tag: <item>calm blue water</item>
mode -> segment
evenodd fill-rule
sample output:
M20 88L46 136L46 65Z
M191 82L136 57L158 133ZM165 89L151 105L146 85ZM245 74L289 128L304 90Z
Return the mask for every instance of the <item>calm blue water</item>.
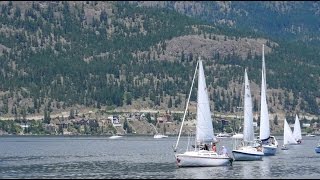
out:
M303 178L320 178L320 154L316 154L314 150L320 137L303 137L303 141L301 145L292 145L288 151L282 151L279 147L276 156L264 157L262 161L254 161L248 162L234 161L233 166L221 167L181 168L176 167L172 146L175 145L177 137L172 137L161 139L153 139L153 136L147 136L125 137L121 139L108 139L108 137L23 137L0 137L0 178L109 178L137 178L141 179L149 178L158 179L163 178L167 179L172 178L189 178L196 179L203 178L207 179L222 178L286 178L290 179ZM232 147L232 140L229 138L223 138L218 146L226 145L231 153ZM184 152L188 140L186 136L182 138L179 144L179 148ZM279 144L282 145L282 137L277 137Z

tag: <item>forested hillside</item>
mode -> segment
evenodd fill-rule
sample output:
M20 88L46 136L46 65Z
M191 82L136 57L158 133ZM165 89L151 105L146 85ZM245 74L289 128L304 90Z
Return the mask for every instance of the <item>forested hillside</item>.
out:
M296 112L317 115L319 111L319 83L320 63L318 59L320 51L318 40L312 37L317 37L319 30L309 23L295 39L295 32L289 32L276 25L263 32L263 25L255 17L254 12L278 22L309 18L310 14L283 12L286 16L280 20L272 17L279 11L259 11L269 6L262 6L258 3L250 4L238 3L232 10L238 9L238 14L216 11L229 17L234 24L218 23L225 17L221 16L216 17L209 14L190 14L191 10L183 13L168 5L149 4L148 6L134 2L64 1L12 2L2 1L0 7L0 72L0 116L7 115L23 116L40 113L49 113L76 106L97 108L106 107L144 107L154 109L174 109L183 110L198 56L204 59L206 78L214 111L224 113L234 113L241 104L244 68L247 68L253 91L255 112L259 110L259 100L261 76L261 58L262 44L266 45L266 59L269 109L273 113L285 113ZM288 7L306 9L307 5L293 4ZM178 2L174 7L185 3L185 8L191 2ZM192 100L196 101L196 91L193 91ZM244 22L242 12L247 15ZM208 21L209 17L217 21ZM203 2L204 6L210 2Z

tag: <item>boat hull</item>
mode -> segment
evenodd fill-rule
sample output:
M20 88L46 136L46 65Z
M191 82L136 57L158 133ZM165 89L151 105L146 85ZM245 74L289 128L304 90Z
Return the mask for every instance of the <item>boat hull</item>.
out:
M234 160L226 155L219 155L215 153L215 155L213 154L207 156L206 153L188 152L187 152L183 154L177 154L176 157L177 166L180 167L202 167L221 166L225 166L232 165L232 162Z
M169 136L158 134L156 135L154 135L155 140L156 139L163 138L167 138Z
M123 137L121 136L114 135L114 136L109 137L109 139L117 139Z
M277 146L268 145L264 145L262 146L263 148L263 152L265 156L271 156L275 155L277 150Z
M232 151L233 155L235 161L251 161L262 160L262 158L264 155L264 153L262 152L255 151L257 152L242 150L234 150Z
M316 147L315 150L316 153L320 153L320 147Z

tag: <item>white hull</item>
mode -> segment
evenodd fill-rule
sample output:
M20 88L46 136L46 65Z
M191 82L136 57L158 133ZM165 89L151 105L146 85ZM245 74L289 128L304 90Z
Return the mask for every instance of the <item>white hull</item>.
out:
M262 160L262 158L264 155L265 154L261 151L258 151L256 148L252 147L248 146L250 147L243 147L239 149L235 150L232 151L234 159L234 160L239 161L249 161Z
M262 147L264 155L267 156L275 155L276 154L277 146L273 145L262 145L263 149Z
M302 143L302 141L303 140L299 139L295 141L298 142L292 145L298 145Z
M312 134L308 134L305 136L310 137L314 137L316 136Z
M109 139L117 139L123 137L121 136L116 135L109 137Z
M236 134L232 136L232 138L237 139L243 139L243 134Z
M221 166L225 166L232 165L232 163L233 159L226 155L219 155L215 152L211 151L189 151L182 154L178 154L174 156L176 156L176 160L178 167L202 167Z
M232 136L226 133L220 133L215 137L222 138L227 138Z
M161 138L167 138L168 136L160 134L158 134L154 135L155 140L156 139Z

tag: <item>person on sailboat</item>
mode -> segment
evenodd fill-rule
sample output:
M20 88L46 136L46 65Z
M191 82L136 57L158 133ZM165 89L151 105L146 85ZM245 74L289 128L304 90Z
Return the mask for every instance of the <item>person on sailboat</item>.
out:
M222 146L222 150L221 150L220 154L225 155L227 155L227 148L224 146Z
M207 144L204 145L204 150L209 150L209 148Z
M216 152L216 144L214 142L212 146L212 151Z
M256 147L257 151L262 151L262 144L258 144L260 145Z
M274 140L271 136L270 139L271 144L275 144L274 141Z

